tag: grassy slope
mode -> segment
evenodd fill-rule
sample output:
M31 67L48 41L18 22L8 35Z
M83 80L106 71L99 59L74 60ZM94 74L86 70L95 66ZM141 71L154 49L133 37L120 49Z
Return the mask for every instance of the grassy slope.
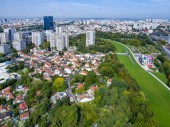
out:
M155 116L156 121L158 122L161 127L166 127L170 126L170 92L160 83L154 78L145 71L135 62L135 64L131 62L131 61L128 56L123 56L119 55L118 57L121 62L122 63L123 63L125 67L133 78L135 78L138 83L145 94L149 100L149 104L153 111ZM121 52L124 51L124 46L120 45L121 44L114 43L115 47L116 45L117 52Z
M168 80L167 79L165 74L158 72L152 72L152 74L153 74L163 82L166 84Z

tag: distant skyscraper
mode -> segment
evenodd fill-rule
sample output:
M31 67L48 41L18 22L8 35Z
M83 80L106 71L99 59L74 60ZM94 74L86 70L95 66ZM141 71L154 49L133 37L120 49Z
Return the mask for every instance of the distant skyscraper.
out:
M93 45L95 45L95 31L90 31L86 32L86 46Z
M54 28L53 20L53 16L44 16L44 30L53 30Z
M168 44L170 44L170 34L168 34Z
M32 32L32 43L34 43L36 47L39 47L44 41L44 36L42 32Z

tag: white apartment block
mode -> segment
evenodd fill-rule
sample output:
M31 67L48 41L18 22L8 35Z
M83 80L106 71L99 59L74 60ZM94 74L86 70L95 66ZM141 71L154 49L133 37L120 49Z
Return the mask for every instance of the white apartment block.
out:
M9 38L8 33L7 33L3 32L5 33L0 33L0 40L1 44L9 42Z
M10 44L0 44L0 53L5 54L11 53L10 52Z
M53 32L53 30L46 30L45 32L48 43L50 40L50 36Z
M56 34L59 34L63 33L64 29L61 25L60 27L56 27Z
M51 49L56 48L56 34L54 33L53 32L50 36L50 45Z
M26 48L26 41L22 40L18 41L13 41L13 48L17 50L18 51L25 50Z
M86 34L86 46L93 45L95 45L95 31L87 31Z
M61 34L57 34L53 33L52 35L51 33L50 40L50 45L51 49L52 49L56 48L58 51L62 51L65 47L68 48L69 46L69 38L67 34L65 33Z
M3 32L8 33L9 40L11 43L14 39L14 34L16 31L17 30L12 28L8 28L3 30L5 31Z
M32 32L32 43L34 43L36 47L39 47L42 43L43 45L44 40L44 36L42 32Z
M19 41L23 40L23 34L21 32L17 32L15 33L14 34L14 41Z

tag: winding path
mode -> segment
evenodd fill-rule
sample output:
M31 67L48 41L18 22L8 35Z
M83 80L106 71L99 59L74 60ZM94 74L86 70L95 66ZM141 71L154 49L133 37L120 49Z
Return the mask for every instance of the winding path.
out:
M127 48L131 53L135 60L141 68L142 68L148 73L151 75L158 81L167 89L170 91L170 88L158 78L150 72L145 69L139 62L140 61L137 61L134 54L129 47L121 43L117 42L114 42L120 44ZM118 54L118 53L117 52L117 54Z

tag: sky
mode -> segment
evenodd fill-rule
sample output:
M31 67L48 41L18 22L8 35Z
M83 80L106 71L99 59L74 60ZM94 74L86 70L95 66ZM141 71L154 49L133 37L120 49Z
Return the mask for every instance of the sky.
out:
M170 0L0 0L0 17L32 17L41 17L47 15L51 15L55 17L56 18L145 18L147 15L151 18L169 18L170 20Z

